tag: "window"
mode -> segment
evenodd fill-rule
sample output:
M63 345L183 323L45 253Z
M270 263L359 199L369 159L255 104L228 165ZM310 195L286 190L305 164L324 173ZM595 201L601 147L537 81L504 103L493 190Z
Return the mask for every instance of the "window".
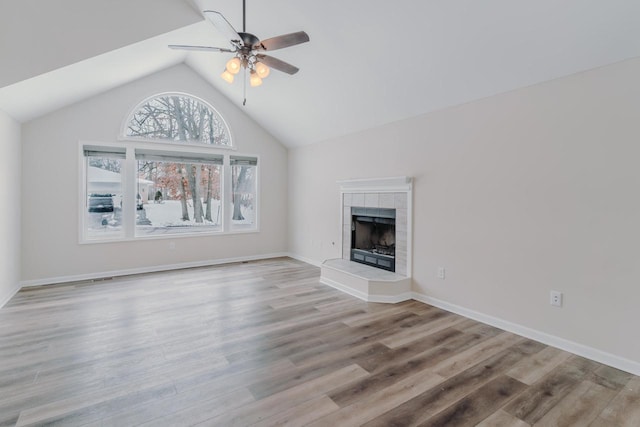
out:
M258 230L258 158L254 156L228 154L232 146L229 131L224 121L215 110L202 101L184 94L163 94L148 99L141 103L126 120L120 144L80 145L84 161L81 241L107 241L182 235L249 232Z
M210 231L220 231L222 226L221 182L223 155L179 155L147 150L135 150L138 177L136 213L136 235L140 236L173 233L180 233Z
M178 152L148 148L149 144L142 146L117 147L103 146L82 146L84 166L83 241L107 241L151 237L251 231L257 231L258 221L258 157L233 156L203 151L195 152Z
M125 138L182 143L198 143L224 147L231 147L231 142L228 127L220 115L211 107L204 102L194 97L182 94L175 93L156 96L145 101L137 107L128 119L124 133Z
M232 195L231 201L232 216L231 223L233 229L253 228L256 222L257 159L247 157L231 156L230 160L232 181Z
M118 149L98 148L87 146L84 151L86 162L84 188L84 218L87 240L94 240L98 239L103 240L116 239L124 237L124 231L122 225L122 202L123 188L122 177L123 161L125 157L125 152L123 148Z

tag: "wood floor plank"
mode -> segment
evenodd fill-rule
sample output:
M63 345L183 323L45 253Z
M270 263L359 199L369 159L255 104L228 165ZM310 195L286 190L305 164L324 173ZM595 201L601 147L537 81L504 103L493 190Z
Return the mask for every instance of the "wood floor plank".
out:
M367 375L366 371L356 365L351 365L346 367L313 379L257 401L236 410L227 411L219 416L206 421L208 425L242 426L251 425L280 413L290 408L327 393L334 388Z
M256 427L297 426L305 426L322 417L333 412L339 408L331 399L326 396L321 396L307 401L256 423L251 426Z
M584 380L595 367L589 362L584 363L580 360L570 358L537 382L531 386L517 397L504 408L507 412L524 421L532 425L539 421L542 417L556 405L577 386L580 382Z
M450 315L426 323L407 330L396 333L392 336L381 340L382 343L391 348L396 348L422 339L442 330L455 326L456 324L465 320L462 316L454 315Z
M362 326L381 319L387 316L392 315L403 313L407 313L405 306L400 306L387 304L383 309L378 310L374 311L370 311L360 314L348 317L341 321L348 326L353 327Z
M450 377L466 369L470 364L493 355L523 340L520 336L505 332L497 336L487 339L468 349L444 360L433 367L433 371L446 378Z
M319 283L319 268L286 257L264 260L21 289L0 311L0 426L47 425L81 426L302 425L325 426L388 425L464 425L524 427L536 423L543 425L640 426L640 378L627 373L416 301L393 304L368 303Z
M617 393L613 390L588 381L583 381L538 421L533 425L538 426L586 426L593 422L600 413L609 403Z
M353 403L338 410L324 417L310 427L335 426L359 426L419 395L443 382L444 378L427 370L423 370L415 373L408 377L376 392L363 397L357 400Z
M451 348L458 348L467 347L476 342L475 336L456 335L449 342L445 341L439 346L429 346L427 350L407 359L400 357L391 358L393 362L379 364L371 374L359 381L334 390L329 396L342 407L346 406L388 387L426 368L433 372L432 366L456 353ZM391 357L400 355L391 353Z
M605 426L636 427L640 425L640 377L633 377L617 395L613 399L610 403L601 413L596 421L591 425L598 426Z
M567 352L550 347L547 347L541 351L523 360L506 373L513 378L529 385L533 384L560 364L569 358L571 354Z
M484 336L491 337L499 334L504 332L498 328L489 325L483 324L471 319L465 319L464 321L456 325L456 328L464 332L471 333L475 333L480 334Z
M604 365L594 370L592 374L589 378L590 381L614 390L620 390L634 377L632 374Z
M396 364L405 361L426 351L439 352L442 354L452 354L456 351L460 351L465 347L470 347L476 344L480 340L480 336L465 334L452 328L448 328L406 345L392 349L383 345L382 350L370 356L366 357L358 358L357 363L366 370L372 373L376 373L386 369L391 364ZM435 364L437 359L433 359Z
M475 425L497 410L513 397L525 388L525 384L505 375L501 375L463 398L426 421L420 424L421 427L434 427L452 425Z
M489 358L478 363L473 366L427 391L383 414L364 425L371 426L407 425L419 425L446 408L495 378L503 374L524 356L522 346L514 345Z
M150 401L170 395L175 395L176 391L172 383L166 382L152 385L146 384L138 389L134 389L118 387L100 391L91 395L82 395L57 401L22 411L17 423L17 427L37 424L82 425L90 422L99 421L104 416L127 407L133 407L144 404Z
M530 425L508 413L502 410L498 410L481 422L476 425L476 427L530 427Z
M250 392L245 388L239 388L229 391L223 391L216 387L210 388L208 382L199 387L161 399L155 401L148 404L112 413L102 418L101 423L103 427L113 427L130 426L146 424L166 426L170 425L181 426L198 423L203 419L214 417L225 411L246 405L255 401ZM179 412L179 416L174 415Z
M180 372L171 376L178 393L209 382L224 390L232 390L235 388L245 387L254 383L261 381L265 378L286 374L296 367L287 358L271 363L265 364L252 361L242 364L231 365L225 368L219 369L204 368L199 370Z

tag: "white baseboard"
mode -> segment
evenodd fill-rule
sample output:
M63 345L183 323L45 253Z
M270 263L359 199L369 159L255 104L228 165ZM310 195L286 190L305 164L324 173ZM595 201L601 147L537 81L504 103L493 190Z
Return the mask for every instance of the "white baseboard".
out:
M555 336L498 318L453 304L415 292L413 292L413 299L478 321L540 342L572 353L613 367L636 375L640 375L640 363L618 356L581 344Z
M76 275L62 276L31 280L22 281L20 286L25 287L48 285L72 282L98 279L136 274L175 270L189 268L212 266L216 265L247 261L251 261L290 256L286 253L274 253L268 254L231 258L201 261L173 264L118 270L91 273Z
M17 286L4 297L0 300L0 309L6 305L21 288L20 284L17 285Z
M319 261L308 258L298 255L294 253L287 253L286 257L287 256L294 259L310 264L317 267L321 267L323 261Z
M412 292L407 292L397 295L390 296L388 295L368 295L365 293L343 285L333 280L321 276L320 282L348 294L367 302L380 303L389 303L393 304L409 300L413 298Z

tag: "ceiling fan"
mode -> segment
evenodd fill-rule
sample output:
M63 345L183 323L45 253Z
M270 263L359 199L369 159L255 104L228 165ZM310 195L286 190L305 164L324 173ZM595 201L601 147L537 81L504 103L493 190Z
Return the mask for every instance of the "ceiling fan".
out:
M271 56L266 55L260 52L270 51L300 44L310 40L308 34L302 31L286 34L262 40L250 33L246 32L246 0L243 0L243 31L238 33L220 12L208 10L202 12L223 35L229 39L232 48L225 48L205 46L179 45L168 45L173 49L230 53L235 53L234 57L227 62L226 67L221 76L225 81L232 83L236 74L243 68L250 72L249 82L251 86L258 86L262 84L262 79L267 77L270 72L269 67L283 72L292 75L300 71L297 67Z

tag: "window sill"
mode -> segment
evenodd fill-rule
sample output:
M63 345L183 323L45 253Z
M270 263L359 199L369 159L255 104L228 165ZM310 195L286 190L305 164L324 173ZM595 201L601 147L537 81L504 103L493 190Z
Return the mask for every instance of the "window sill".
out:
M212 232L167 234L150 236L141 236L125 238L111 239L101 239L81 240L77 243L81 245L101 244L130 242L156 240L170 240L186 238L203 237L221 236L245 234L252 234L261 232L256 227L251 229L220 231Z

